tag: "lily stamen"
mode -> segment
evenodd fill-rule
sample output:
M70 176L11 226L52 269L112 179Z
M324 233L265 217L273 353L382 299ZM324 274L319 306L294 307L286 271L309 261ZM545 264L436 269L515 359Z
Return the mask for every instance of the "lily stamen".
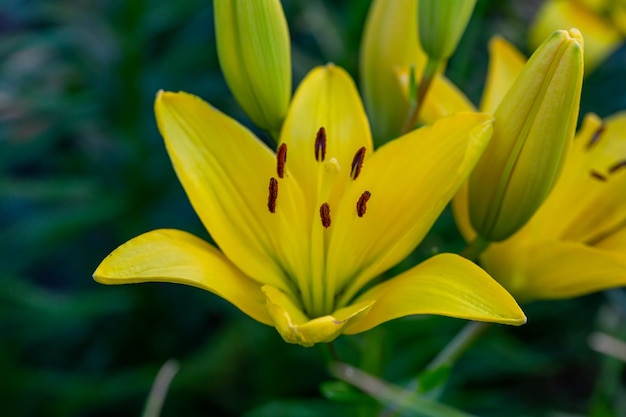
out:
M611 166L608 170L609 174L613 174L617 172L619 170L623 168L626 168L626 160L621 160Z
M277 155L277 174L279 178L284 178L284 169L287 158L287 144L283 143L278 147L276 157Z
M603 124L598 127L598 128L594 133L591 138L588 142L586 146L586 150L590 149L598 142L601 137L602 133L604 132L605 128L604 124Z
M318 343L330 343L342 334L358 334L391 320L415 314L440 314L461 318L518 325L525 322L525 316L513 298L482 269L460 256L443 253L379 283L378 277L410 255L466 178L489 142L493 121L487 113L460 112L390 142L376 155L364 108L352 79L343 69L329 65L312 70L294 93L277 142L287 144L290 154L289 172L285 169L286 151L278 145L275 154L246 128L199 98L186 93L159 92L155 104L157 123L179 179L216 246L180 229L160 229L147 232L120 246L98 266L93 279L106 284L164 281L194 286L215 293L255 320L275 327L285 341L308 347ZM362 147L373 153L357 189L347 168L356 150ZM376 205L369 208L368 221L354 220L355 202L367 188L376 196ZM267 208L275 217L259 211L265 193ZM311 159L311 139L315 139L315 160ZM326 155L326 133L333 138ZM279 182L281 189L280 213L277 209ZM365 192L359 211L365 213Z
M324 127L320 127L316 135L314 149L315 147L315 157L318 162L324 161L326 153L326 133Z
M607 181L607 177L604 175L594 170L592 170L591 172L590 170L590 175L594 178L601 181Z
M275 213L276 207L276 203L278 192L278 182L273 176L270 180L269 187L268 208L271 213Z
M329 205L325 201L320 207L320 214L322 225L326 228L330 227L331 222L330 213L330 209Z
M363 217L366 211L366 204L370 198L372 194L368 191L364 191L357 202L356 206L357 214L359 217Z
M350 175L353 180L356 180L359 175L361 171L365 155L366 149L365 147L361 147L355 154L351 166L351 171Z

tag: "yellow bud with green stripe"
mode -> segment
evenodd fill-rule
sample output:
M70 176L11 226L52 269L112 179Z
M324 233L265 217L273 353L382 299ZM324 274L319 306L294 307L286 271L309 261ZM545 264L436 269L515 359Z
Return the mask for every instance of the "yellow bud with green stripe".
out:
M220 65L230 89L238 102L253 122L260 127L269 131L276 137L280 129L288 107L291 95L291 66L289 32L286 20L279 0L214 0L214 7L217 49Z
M491 241L501 241L512 235L526 223L547 197L557 180L574 135L579 109L583 72L583 39L578 29L556 31L535 51L512 86L502 100L495 112L494 133L491 141L470 177L469 184L469 209L471 224L481 237Z
M422 48L429 56L437 61L445 61L453 54L466 27L472 14L476 0L419 0L418 20L419 38Z

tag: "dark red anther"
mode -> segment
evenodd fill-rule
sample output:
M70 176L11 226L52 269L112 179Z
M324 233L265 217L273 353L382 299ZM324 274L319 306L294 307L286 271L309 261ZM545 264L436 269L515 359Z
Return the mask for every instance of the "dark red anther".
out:
M287 158L287 147L285 143L282 143L278 148L276 153L277 159L277 174L279 178L284 178L284 169Z
M363 216L366 212L366 205L372 194L368 191L364 191L360 197L356 205L356 209L358 217L363 217Z
M592 148L599 140L601 136L605 129L605 127L603 123L594 133L589 141L586 146L586 150L588 150Z
M593 178L603 182L607 180L607 178L606 176L602 174L597 172L597 171L592 170L591 169L590 174Z
M619 170L623 168L626 168L626 160L621 160L611 166L608 171L610 173L608 174L613 174Z
M326 153L326 133L324 127L320 127L316 135L315 142L315 159L319 162L324 161Z
M324 202L320 207L320 214L322 225L326 228L327 228L331 225L330 210L328 203Z
M275 213L276 208L276 204L278 192L278 182L273 176L270 180L269 187L269 194L268 201L267 205L269 210L271 213Z
M361 147L355 154L351 166L351 171L350 175L353 180L357 179L361 171L365 155L366 149L365 147Z

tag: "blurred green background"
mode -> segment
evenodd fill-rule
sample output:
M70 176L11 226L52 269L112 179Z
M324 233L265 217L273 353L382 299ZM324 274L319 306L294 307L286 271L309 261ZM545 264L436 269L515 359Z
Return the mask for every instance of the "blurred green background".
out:
M142 232L161 227L184 229L209 240L177 181L155 125L151 104L158 89L191 91L253 128L230 94L218 66L210 0L0 0L0 416L139 416L159 367L172 357L180 362L180 371L173 380L161 416L366 416L373 403L324 400L318 386L329 379L321 350L284 344L275 330L257 323L217 297L197 289L167 284L109 287L96 284L90 276L99 262L115 247ZM626 416L625 375L622 361L594 352L588 339L598 331L626 339L626 294L620 289L573 300L527 305L528 324L520 328L493 327L459 360L441 400L480 416ZM314 66L332 61L346 68L358 80L358 50L368 1L285 0L284 5L292 36L294 85ZM463 327L463 321L437 317L418 317L394 321L362 336L341 337L336 344L342 359L400 384L409 380ZM541 1L479 0L473 18L447 73L477 103L484 82L487 40L497 32L526 51L527 27ZM592 110L603 117L626 107L626 48L622 48L585 80L581 114ZM435 251L460 249L463 244L447 211L430 236L402 266L411 265Z

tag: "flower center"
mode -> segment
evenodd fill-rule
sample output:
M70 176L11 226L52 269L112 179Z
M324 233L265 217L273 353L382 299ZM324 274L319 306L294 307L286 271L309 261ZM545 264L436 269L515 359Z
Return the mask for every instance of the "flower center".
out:
M320 127L316 135L314 143L314 157L317 162L324 162L326 158L327 141L325 127ZM350 178L354 181L359 177L365 157L366 147L361 147L356 151L351 164ZM287 145L283 142L278 148L276 153L277 163L276 169L278 178L280 179L284 178L285 167L287 159ZM268 209L271 213L275 213L278 196L278 181L275 177L271 177L269 185ZM326 228L331 226L330 207L328 201L324 201L319 209L321 224ZM358 217L362 217L366 212L366 205L371 197L371 193L365 190L356 203L356 212ZM330 162L335 165L337 160Z
M345 202L352 205L356 218L361 218L366 214L368 202L372 196L368 190L363 190L358 200L351 203L343 200L347 191L360 176L365 158L366 148L362 147L356 150L351 162L348 177L341 173L341 167L337 158L332 156L332 146L328 147L326 130L321 126L316 133L312 147L317 173L315 180L306 184L311 184L311 188L302 191L314 193L314 198L308 200L309 208L314 210L309 237L301 237L306 240L310 251L306 256L309 260L305 269L300 272L305 276L293 277L297 287L296 292L304 312L311 318L320 317L331 313L335 310L337 296L334 282L328 278L327 267L327 252L333 231L333 210L344 210L350 206L342 207ZM267 207L270 213L280 212L281 208L280 187L285 179L288 149L287 144L281 143L276 152L276 176L272 176L269 181Z

